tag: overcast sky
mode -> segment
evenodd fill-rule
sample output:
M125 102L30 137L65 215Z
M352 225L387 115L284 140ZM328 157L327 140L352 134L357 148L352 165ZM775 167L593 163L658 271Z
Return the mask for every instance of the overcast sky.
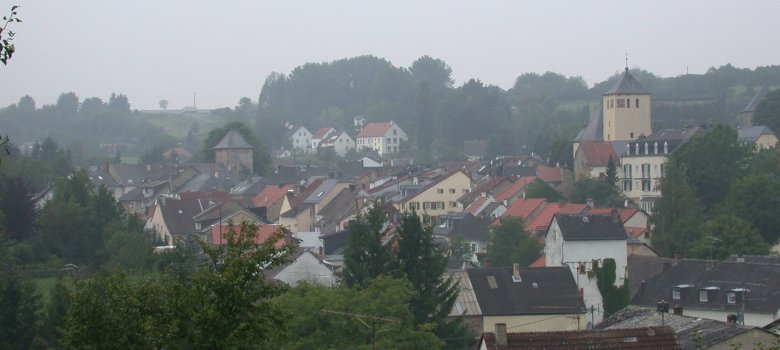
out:
M29 93L39 105L55 103L59 93L73 91L82 99L98 95L106 101L111 92L127 94L133 109L157 109L159 99L170 100L169 109L192 105L193 92L197 92L198 108L234 106L242 95L256 100L266 76L273 71L286 73L307 62L321 62L367 54L385 58L397 66L408 66L417 58L426 54L448 62L458 85L471 77L507 89L521 73L550 71L581 76L591 85L609 77L625 65L624 54L629 53L629 64L665 76L704 72L710 67L730 63L741 68L780 64L780 46L776 35L780 32L780 1L577 1L455 1L451 0L383 1L354 0L256 1L135 0L129 1L0 0L4 13L14 4L20 4L19 16L24 22L13 25L17 52L7 66L0 68L0 106L7 106Z

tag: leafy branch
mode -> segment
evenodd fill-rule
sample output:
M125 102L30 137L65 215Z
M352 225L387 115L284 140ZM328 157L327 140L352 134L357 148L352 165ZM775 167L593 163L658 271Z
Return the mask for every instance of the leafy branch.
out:
M0 28L0 62L7 66L7 62L12 56L15 51L15 47L12 42L16 33L8 29L9 24L14 23L21 23L22 21L17 16L18 5L11 6L11 14L8 16L3 16L2 20L4 21L2 28ZM2 37L5 33L6 37Z

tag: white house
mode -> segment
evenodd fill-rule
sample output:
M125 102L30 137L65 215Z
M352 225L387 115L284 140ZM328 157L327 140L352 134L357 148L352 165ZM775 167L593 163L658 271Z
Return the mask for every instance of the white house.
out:
M593 321L598 324L603 318L603 301L593 272L593 261L601 262L605 259L610 258L614 259L616 264L616 286L622 286L625 282L625 274L627 263L627 236L623 225L618 215L576 215L556 214L546 234L545 253L546 266L568 266L578 286L582 291L584 303L588 309L594 308Z
M311 140L312 149L316 151L319 147L323 141L324 141L331 135L336 133L335 129L331 127L323 127L316 132L312 135Z
M267 272L269 276L277 280L285 283L291 286L295 286L301 282L305 281L314 284L318 284L326 286L334 286L338 283L334 272L335 266L314 254L311 250L299 249L296 255L290 263L273 269Z
M372 149L381 155L400 152L402 149L402 143L408 142L408 136L395 122L389 121L390 122L368 123L360 132L356 138L356 146L358 150L366 148Z
M340 133L333 133L325 140L320 144L320 149L332 148L335 153L340 156L345 156L349 150L355 149L355 141L344 130Z
M309 153L313 151L312 144L312 139L313 135L305 126L301 126L294 130L290 137L292 144L293 149Z

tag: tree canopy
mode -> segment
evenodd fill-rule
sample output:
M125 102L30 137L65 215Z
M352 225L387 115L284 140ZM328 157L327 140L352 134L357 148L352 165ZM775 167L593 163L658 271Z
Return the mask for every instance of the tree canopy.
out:
M523 266L528 266L540 256L543 248L542 244L534 237L524 230L523 220L513 217L501 219L501 224L492 230L488 244L487 251L487 258L489 265L498 267L505 266L512 266L515 262Z

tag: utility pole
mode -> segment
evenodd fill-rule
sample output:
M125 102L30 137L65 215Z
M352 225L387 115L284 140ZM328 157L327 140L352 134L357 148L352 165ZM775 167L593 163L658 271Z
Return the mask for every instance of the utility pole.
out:
M372 349L376 349L376 338L378 331L377 326L380 322L384 322L400 324L401 320L397 318L379 316L375 316L359 314L329 310L323 309L322 312L353 317L355 318L372 331L370 340L372 345ZM371 322L370 326L366 321Z

